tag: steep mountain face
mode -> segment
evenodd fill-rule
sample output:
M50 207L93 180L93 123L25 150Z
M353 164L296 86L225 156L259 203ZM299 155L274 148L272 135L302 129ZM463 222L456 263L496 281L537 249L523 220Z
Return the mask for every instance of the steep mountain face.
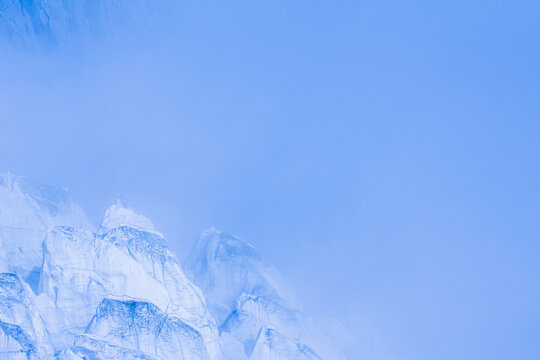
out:
M195 245L186 262L191 278L186 276L176 256L149 219L118 203L107 210L102 223L95 233L78 206L71 201L65 190L22 177L0 176L0 228L2 252L0 280L0 359L151 359L155 360L182 359L250 359L254 360L287 359L320 359L310 347L304 345L306 335L305 317L285 300L275 271L252 246L231 235L213 229L205 231Z
M243 294L249 294L279 300L278 290L279 286L278 274L270 265L263 261L258 251L251 245L230 234L225 233L215 229L208 229L203 232L184 262L184 266L204 293L210 308L219 323L223 322L236 307L237 300Z
M322 359L318 355L314 353L312 349L304 345L296 343L295 341L281 334L276 330L262 327L259 333L256 341L256 345L253 351L252 357L256 359L277 359L300 360L318 360Z
M198 330L179 319L165 314L152 304L148 302L136 301L124 301L104 299L98 307L95 315L82 336L77 339L75 343L76 347L82 352L88 351L92 352L96 346L88 344L103 343L96 348L101 349L105 345L135 350L146 356L167 359L210 359L203 336Z
M36 291L42 260L42 250L41 245L48 229L58 225L66 225L81 228L93 229L81 208L73 202L65 189L24 177L0 174L0 245L2 250L0 254L0 271L15 273L24 279Z
M43 264L39 286L39 305L45 314L44 319L49 331L55 335L52 342L56 350L68 347L87 326L104 298L124 300L143 300L152 304L161 311L182 320L200 330L208 353L218 359L220 354L216 324L208 311L202 294L187 278L183 273L176 257L166 245L162 236L158 233L142 231L123 224L119 227L114 228L101 235L68 227L58 227L49 231L43 245ZM115 209L109 209L108 214L114 214ZM107 231L106 227L102 226L100 231ZM107 216L104 223L108 223Z
M0 276L0 358L5 359L45 359L51 357L53 353L52 348L48 343L48 339L46 330L35 306L32 290L15 274L2 273Z
M185 265L193 280L203 291L213 314L218 321L221 334L231 334L223 342L230 345L231 337L243 345L244 355L252 359L287 359L298 358L286 349L307 348L303 343L308 320L288 302L284 299L276 271L265 262L253 246L232 235L213 229L204 231L186 260ZM284 342L295 343L293 347L284 344L280 351L269 351L279 342ZM263 336L259 335L265 328Z

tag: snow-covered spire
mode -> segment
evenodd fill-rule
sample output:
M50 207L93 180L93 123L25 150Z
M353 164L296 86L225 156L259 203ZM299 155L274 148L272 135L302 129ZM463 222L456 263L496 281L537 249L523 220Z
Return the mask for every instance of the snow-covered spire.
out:
M106 212L102 223L98 231L99 234L103 234L112 229L124 226L131 227L143 231L158 233L150 220L144 216L139 214L127 207L119 199L116 204L111 206Z

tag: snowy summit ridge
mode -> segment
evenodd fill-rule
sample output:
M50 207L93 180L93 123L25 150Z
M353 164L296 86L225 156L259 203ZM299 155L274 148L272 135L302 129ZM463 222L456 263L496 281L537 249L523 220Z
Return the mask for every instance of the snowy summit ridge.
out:
M100 227L97 233L103 234L112 229L124 226L133 228L142 231L153 232L157 233L153 224L149 219L142 215L138 214L131 209L124 206L119 199L117 203L106 210L104 218Z
M4 256L0 258L0 358L41 360L50 359L145 359L162 360L175 359L288 360L293 359L318 360L317 345L306 317L287 302L280 288L276 271L265 262L254 247L233 235L214 229L204 231L185 261L186 274L176 255L149 219L118 202L107 210L98 231L94 231L80 207L73 203L65 190L30 179L0 174L0 243Z

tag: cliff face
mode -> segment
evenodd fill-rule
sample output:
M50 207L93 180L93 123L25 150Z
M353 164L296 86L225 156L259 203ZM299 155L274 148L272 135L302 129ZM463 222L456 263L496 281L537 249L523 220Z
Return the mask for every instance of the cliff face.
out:
M0 245L2 250L0 254L0 271L8 272L17 274L23 279L36 291L42 262L42 243L49 229L59 225L65 225L80 228L93 229L82 209L72 201L67 191L60 187L48 184L24 177L0 174Z
M186 273L162 234L157 231L150 220L119 203L110 207L96 232L88 222L82 211L63 189L26 178L0 175L0 229L2 251L0 281L0 357L11 359L179 359L255 359L320 359L306 343L311 341L305 316L288 302L281 290L277 272L267 263L253 246L232 235L214 229L206 230L195 244L185 263Z

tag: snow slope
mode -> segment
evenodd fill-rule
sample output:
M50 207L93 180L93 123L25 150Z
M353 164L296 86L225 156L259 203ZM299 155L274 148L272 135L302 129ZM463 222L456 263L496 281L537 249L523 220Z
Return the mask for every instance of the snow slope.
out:
M0 179L0 238L2 251L0 281L0 358L11 359L186 359L250 359L254 360L287 359L320 359L313 348L304 344L312 339L306 326L307 318L285 298L277 272L265 262L254 247L232 235L213 229L205 231L195 244L185 263L189 277L185 273L176 255L149 219L118 203L108 209L98 231L94 232L80 208L74 204L64 189L26 178L3 175Z
M139 301L124 301L108 299L104 299L98 307L95 315L82 336L77 339L75 343L78 348L93 351L97 346L88 344L102 343L97 348L99 352L104 344L137 351L151 358L153 357L167 359L210 359L202 334L198 330L179 319L164 313L151 303Z
M43 264L39 286L39 304L45 315L45 322L50 332L54 334L53 344L56 350L68 347L83 332L95 314L99 304L106 298L112 299L146 301L168 315L176 317L200 331L206 347L206 351L215 358L220 358L217 327L213 318L207 310L203 294L185 276L176 257L159 233L143 231L127 226L131 221L123 221L119 227L110 229L105 225L100 226L101 235L68 227L57 227L49 231L43 245ZM114 223L109 217L115 217L117 211L126 213L125 209L119 210L116 205L107 211L104 224ZM134 213L133 221L141 220L141 216Z
M17 275L3 272L0 276L0 358L5 359L45 359L52 356L52 348L48 342L48 335L44 326L41 318L35 306L32 290Z
M258 251L251 245L234 236L215 229L210 229L203 232L185 261L185 265L193 280L202 290L213 314L218 321L224 347L229 347L233 338L243 346L244 355L252 359L281 359L312 358L310 357L298 357L295 348L308 348L302 343L307 338L311 338L312 331L307 331L309 320L284 297L277 271L262 259ZM281 341L283 346L279 351L267 350L271 343L270 349ZM314 358L319 358L311 349ZM291 342L296 346L290 346Z
M67 225L79 228L93 229L81 208L73 202L65 189L24 177L7 174L0 174L0 246L2 250L0 254L0 271L6 271L18 274L35 290L39 279L39 273L42 262L42 250L41 245L49 228L59 225Z

